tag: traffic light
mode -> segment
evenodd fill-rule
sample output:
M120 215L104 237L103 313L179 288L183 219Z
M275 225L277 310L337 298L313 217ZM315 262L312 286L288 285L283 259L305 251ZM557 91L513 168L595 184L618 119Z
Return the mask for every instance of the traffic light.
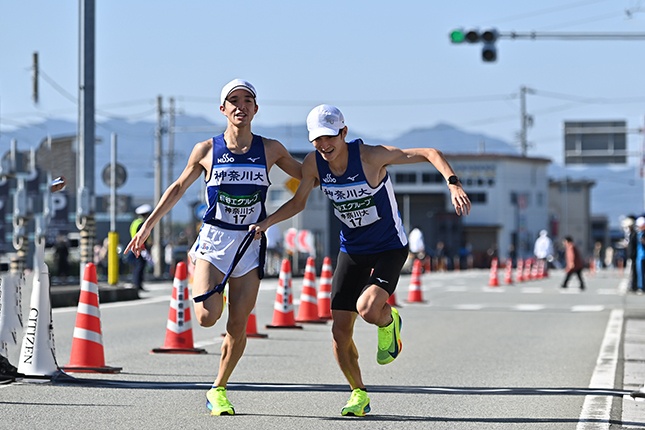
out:
M460 28L461 29L456 29L451 32L450 35L451 42L456 44L460 44L465 42L470 43L476 43L480 40L480 35L478 30L470 30L466 31Z
M465 33L463 29L454 29L450 34L450 39L452 43L457 44L463 43L465 40Z
M499 38L499 34L496 29L489 29L481 32L477 29L464 30L463 28L459 28L451 31L450 36L451 43L455 44L470 43L469 44L483 42L482 55L482 60L485 62L494 62L497 58L497 52L495 44L496 40Z
M481 38L484 44L482 50L482 60L485 62L492 62L496 61L497 57L497 52L496 48L495 43L499 35L496 29L485 30L481 35Z

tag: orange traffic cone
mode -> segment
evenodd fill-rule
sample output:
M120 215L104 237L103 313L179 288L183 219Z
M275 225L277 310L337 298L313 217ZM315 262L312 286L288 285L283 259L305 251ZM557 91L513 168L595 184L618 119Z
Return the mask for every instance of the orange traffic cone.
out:
M528 257L525 261L524 266L524 273L523 277L525 281L530 281L531 279L531 270L532 260L529 258Z
M75 326L73 336L70 362L61 369L70 372L101 373L119 373L122 368L105 366L104 351L102 339L96 266L92 263L86 263L81 288Z
M247 323L246 333L247 337L256 338L267 338L269 334L258 333L257 328L257 321L255 311L255 307L249 316Z
M512 261L510 258L506 260L505 276L504 280L507 285L509 285L513 284L512 273Z
M387 301L388 304L395 307L401 307L397 302L395 292L393 292L390 296Z
M421 278L422 265L421 261L417 259L414 260L411 279L409 287L409 291L408 295L407 302L411 303L424 302L422 297L421 284L420 276Z
M307 257L302 289L300 297L300 304L297 317L295 322L310 323L326 323L326 320L323 320L318 317L318 308L316 295L315 278L315 261L313 257Z
M192 330L190 307L187 280L187 268L185 262L180 262L176 264L175 275L173 282L173 288L166 330L165 342L163 347L153 349L151 353L173 353L196 354L202 354L208 352L202 348L194 348Z
M523 268L524 262L523 264L523 259L519 258L518 258L517 262L516 273L516 281L518 282L522 282L524 281L523 272Z
M280 270L278 287L274 304L274 312L272 324L265 326L268 328L287 328L302 329L302 326L296 325L293 308L292 286L291 269L291 265L289 259L284 259Z
M533 261L530 275L530 279L533 280L539 279L538 276L538 270L539 262L537 261Z
M332 268L330 256L323 259L322 271L321 272L319 288L317 296L318 316L320 320L328 320L332 319L331 312L331 294Z
M499 286L498 275L498 260L496 257L492 259L491 264L488 286L495 287Z
M544 260L540 259L537 263L537 272L536 279L543 279L544 277Z

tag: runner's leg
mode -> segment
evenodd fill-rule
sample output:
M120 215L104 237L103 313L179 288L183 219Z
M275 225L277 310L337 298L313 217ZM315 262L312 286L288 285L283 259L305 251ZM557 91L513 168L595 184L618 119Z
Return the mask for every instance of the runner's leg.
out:
M388 325L392 322L391 307L387 302L389 295L387 291L376 285L370 285L362 293L357 302L357 309L360 316L368 323L383 327Z
M230 376L244 352L247 340L246 331L248 319L255 306L259 288L260 280L256 269L255 269L238 278L230 278L229 283L228 304L229 314L226 329L226 334L221 347L221 355L219 369L214 385L218 386L225 387Z
M358 388L364 389L364 386L358 361L359 356L357 348L353 340L353 335L354 325L357 315L355 312L340 310L332 310L332 325L333 349L338 365L349 383L352 390Z
M224 275L214 266L206 260L196 259L192 287L192 296L195 297L206 293L211 290L222 281ZM210 327L214 325L221 316L223 309L223 298L222 294L214 294L206 300L202 302L195 302L194 307L196 319L201 326L206 327Z

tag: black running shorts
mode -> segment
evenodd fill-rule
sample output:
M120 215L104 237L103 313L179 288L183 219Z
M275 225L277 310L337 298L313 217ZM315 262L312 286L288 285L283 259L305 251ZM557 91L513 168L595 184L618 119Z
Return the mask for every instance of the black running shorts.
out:
M401 270L408 256L408 246L401 248L373 254L349 254L341 251L338 256L336 268L333 275L332 283L331 310L344 310L356 312L356 304L359 297L367 286L375 284L392 295L397 285Z

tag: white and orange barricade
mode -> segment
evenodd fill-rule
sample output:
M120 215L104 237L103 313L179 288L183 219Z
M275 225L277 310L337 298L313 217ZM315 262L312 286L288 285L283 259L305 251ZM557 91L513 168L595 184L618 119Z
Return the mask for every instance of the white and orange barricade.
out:
M202 348L195 348L193 340L189 293L188 289L187 274L187 268L185 262L178 262L175 268L172 293L166 328L166 333L164 345L159 348L155 348L150 352L155 353L194 354L203 354L207 351Z

